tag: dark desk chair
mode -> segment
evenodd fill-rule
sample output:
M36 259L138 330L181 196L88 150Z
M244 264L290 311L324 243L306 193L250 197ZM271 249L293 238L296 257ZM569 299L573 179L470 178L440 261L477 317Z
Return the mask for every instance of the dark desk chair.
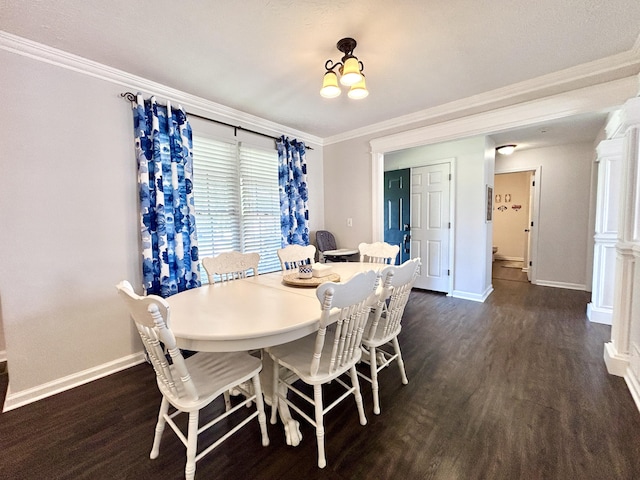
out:
M335 262L346 262L350 256L358 253L360 251L353 249L337 249L336 241L334 236L331 232L323 230L316 231L316 243L319 254L319 261L322 263L326 263L326 261Z

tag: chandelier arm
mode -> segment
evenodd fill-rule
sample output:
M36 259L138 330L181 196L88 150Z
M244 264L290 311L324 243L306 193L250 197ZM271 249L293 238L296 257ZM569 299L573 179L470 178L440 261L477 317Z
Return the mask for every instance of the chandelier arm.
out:
M343 64L344 63L339 62L335 63L330 59L326 61L325 66L326 72L331 71L337 68L342 68Z

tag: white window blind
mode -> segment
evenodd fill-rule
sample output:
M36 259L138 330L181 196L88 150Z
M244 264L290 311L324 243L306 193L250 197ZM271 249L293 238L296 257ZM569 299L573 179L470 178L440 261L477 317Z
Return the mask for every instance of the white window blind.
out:
M278 158L277 151L260 149L241 144L239 152L240 178L242 217L241 223L242 227L243 252L260 252L261 258L259 269L261 273L265 273L280 270L281 266L277 254L277 250L282 247L278 169Z
M193 149L194 171L193 175L196 221L200 258L217 255L226 251L259 252L261 258L258 272L263 273L279 270L280 266L276 250L281 247L279 191L278 182L278 160L276 151L202 137L193 136ZM207 283L206 274L201 266L202 281Z

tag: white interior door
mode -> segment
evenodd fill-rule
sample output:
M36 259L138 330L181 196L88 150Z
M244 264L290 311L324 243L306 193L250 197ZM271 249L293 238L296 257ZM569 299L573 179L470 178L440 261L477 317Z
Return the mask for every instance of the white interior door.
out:
M450 163L446 163L421 167L411 169L411 258L421 257L422 266L414 287L436 291L449 292L450 204Z

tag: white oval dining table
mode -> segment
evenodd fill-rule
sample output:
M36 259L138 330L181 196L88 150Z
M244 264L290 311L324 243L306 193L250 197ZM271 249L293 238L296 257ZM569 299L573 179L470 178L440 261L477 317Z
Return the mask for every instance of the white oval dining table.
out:
M284 284L282 272L275 272L245 279L212 284L181 292L166 299L169 304L169 324L175 336L178 347L192 351L226 352L262 349L296 340L316 331L320 317L320 304L316 296L314 287L298 287ZM359 262L345 263L328 263L343 282L360 272L372 270L382 270L386 265ZM279 402L279 415L284 425L287 444L297 446L302 438L299 428L299 423L292 418L286 402ZM269 355L265 353L263 357L262 384L266 402L270 404L273 392L272 375L274 366Z

